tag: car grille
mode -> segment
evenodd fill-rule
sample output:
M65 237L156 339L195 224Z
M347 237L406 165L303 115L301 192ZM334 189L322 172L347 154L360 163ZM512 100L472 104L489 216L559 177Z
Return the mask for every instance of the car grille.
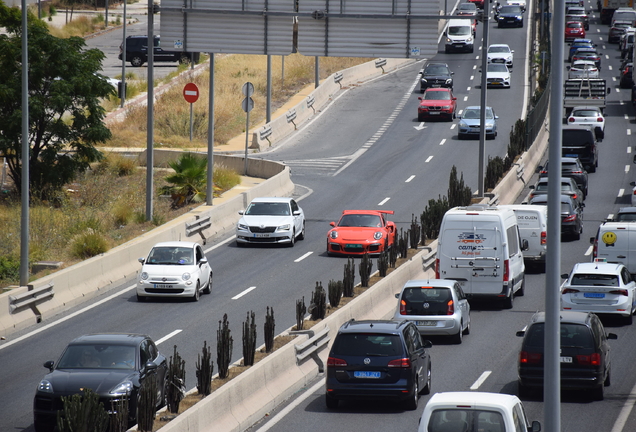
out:
M170 277L156 276L154 277L150 277L146 282L150 284L168 284L179 283L181 279L174 277Z
M445 85L446 81L446 79L431 79L427 78L427 83L428 81L429 85L437 86L441 86Z
M503 79L499 78L488 78L487 81L489 83L503 83Z
M501 58L495 58L490 61L493 63L505 63L505 59Z
M250 242L251 243L275 243L284 238L286 237L271 237L261 238L245 237L244 239Z
M442 110L442 106L429 106L427 107L429 111L440 111Z
M250 232L255 233L274 233L277 227L273 226L274 227L266 227L250 226L249 228Z

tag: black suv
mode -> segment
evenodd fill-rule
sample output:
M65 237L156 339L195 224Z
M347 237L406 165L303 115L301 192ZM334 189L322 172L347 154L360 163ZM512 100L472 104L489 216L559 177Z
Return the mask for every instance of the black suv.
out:
M607 334L599 318L594 313L584 312L560 311L560 365L561 389L588 389L592 391L595 399L602 400L604 396L604 387L610 385L610 346L607 339L617 339L616 335L612 333ZM517 332L517 336L524 337L519 357L518 370L518 387L520 396L527 395L533 389L543 388L544 370L544 349L545 315L544 311L534 314L529 325L526 330Z
M453 79L452 75L454 74L446 63L428 63L420 72L421 76L420 85L420 92L423 93L427 88L434 87L443 87L453 89Z
M598 166L598 145L597 134L592 126L581 126L575 127L562 127L562 156L567 157L578 158L589 173L595 173Z
M433 345L427 340L423 341L414 323L407 321L368 320L362 321L350 320L340 327L328 357L326 379L326 406L332 410L338 407L339 400L352 399L389 399L405 401L407 409L413 410L417 408L419 396L430 392L431 380L431 364L430 357L426 349Z
M130 62L132 66L137 67L142 66L148 59L148 36L128 36L126 39L126 61ZM178 62L182 64L193 61L198 62L200 53L193 53L177 51L165 51L160 46L160 36L154 36L154 61L159 62ZM123 53L123 42L120 46L120 53L118 57L121 61Z

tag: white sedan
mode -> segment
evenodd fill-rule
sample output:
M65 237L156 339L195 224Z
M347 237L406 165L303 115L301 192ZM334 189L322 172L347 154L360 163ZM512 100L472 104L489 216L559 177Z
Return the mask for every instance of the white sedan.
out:
M491 88L499 87L504 88L510 88L511 84L511 76L509 68L505 64L497 63L489 63L487 66L486 78L488 87Z
M182 297L189 298L194 301L198 301L201 293L207 294L211 293L213 273L200 245L193 242L172 241L159 243L153 247L146 258L139 258L142 267L138 280L136 291L138 301L143 302L149 297Z
M572 65L567 67L568 69L568 79L595 79L600 78L598 67L597 67L595 62L591 60L576 60Z
M602 140L604 137L604 131L605 121L603 113L599 107L587 106L578 106L573 108L567 119L568 126L590 126L594 128L597 139Z
M617 314L623 317L626 323L631 324L633 319L633 315L636 310L636 285L625 265L618 263L596 262L576 263L570 273L561 276L566 279L561 286L561 309L570 311L591 312L598 314Z
M249 244L286 244L293 247L296 239L303 240L305 236L305 217L303 211L293 198L260 197L253 200L245 211L239 211L241 217L237 224L236 231L236 241L238 246Z
M513 66L513 58L514 50L510 49L509 45L505 44L492 44L488 47L487 54L487 63L502 63L506 65L510 68L514 67Z

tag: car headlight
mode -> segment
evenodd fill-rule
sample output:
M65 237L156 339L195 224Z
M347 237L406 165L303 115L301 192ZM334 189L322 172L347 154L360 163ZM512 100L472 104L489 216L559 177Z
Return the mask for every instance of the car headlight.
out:
M118 396L125 395L130 393L133 387L132 381L126 380L120 383L109 392L109 395Z
M473 38L474 37L470 36L467 38L467 42L473 42Z
M38 385L37 390L41 392L48 393L53 393L53 388L51 383L47 380L42 380Z
M185 281L189 280L191 278L191 274L189 272L185 272L184 274L183 272L182 279Z
M440 108L445 109L450 109L450 105L446 105L448 106L443 106Z
M448 38L446 38L446 42L451 43L452 43L452 39Z
M249 229L247 225L240 223L238 223L237 226L239 230L241 230L248 231Z
M444 82L447 84L451 84L453 80L452 79L448 79Z
M464 121L460 121L459 123L459 127L462 128L467 128L468 126Z
M375 240L380 240L383 236L383 232L379 231L378 231L376 232L375 232L373 237L374 237Z
M291 229L291 225L289 224L284 224L286 225L282 225L277 228L277 231L289 231Z
M329 233L329 237L332 239L337 239L338 237L338 232L336 231L332 231Z
M147 272L142 272L140 275L140 280L147 280L149 276Z

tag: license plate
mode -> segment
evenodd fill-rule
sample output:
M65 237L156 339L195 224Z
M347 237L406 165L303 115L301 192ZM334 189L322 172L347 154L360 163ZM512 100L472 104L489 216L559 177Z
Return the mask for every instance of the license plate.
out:
M163 289L168 289L173 288L173 285L169 284L153 284L154 288Z
M270 237L270 234L268 233L257 233L253 235L255 236L253 237L258 238L265 238Z
M605 294L603 293L584 293L584 297L587 298L604 298L605 296Z
M437 325L437 321L416 321L416 325L421 326L435 326Z
M346 244L345 247L348 248L357 248L362 249L362 245L360 244Z
M560 362L563 363L572 363L572 357L560 357Z
M578 155L576 154L565 154L565 157L578 157Z
M438 115L441 113L438 111L431 111L430 110L429 115Z
M362 378L379 379L381 375L381 373L380 372L360 371L355 371L354 373L354 377L357 378Z

